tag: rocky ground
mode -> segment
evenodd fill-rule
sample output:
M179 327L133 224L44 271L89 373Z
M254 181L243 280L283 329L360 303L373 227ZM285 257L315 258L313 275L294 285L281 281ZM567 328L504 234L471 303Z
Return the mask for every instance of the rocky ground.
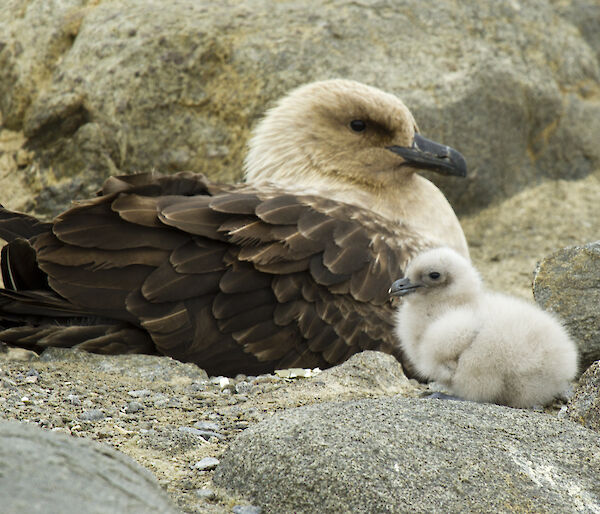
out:
M288 408L315 403L390 396L415 397L435 389L405 378L399 365L393 363L391 357L369 351L336 369L320 372L302 371L303 376L291 378L284 372L256 377L240 376L230 379L223 377L209 377L194 365L181 363L165 357L145 356L103 356L53 348L38 358L26 351L5 349L0 355L0 417L21 420L51 430L106 443L128 455L153 473L177 505L185 512L230 512L232 507L248 505L246 500L234 497L214 486L211 480L217 461L236 436L250 426ZM545 410L552 416L563 416L565 411L561 402L557 402Z
M176 504L186 512L226 512L237 504L247 503L217 490L211 481L216 462L232 440L246 428L284 409L312 403L399 394L409 397L417 396L428 388L405 378L399 365L394 364L389 356L377 354L366 364L348 363L340 369L318 372L302 371L303 377L288 378L288 372L255 377L239 376L234 378L210 377L194 365L183 364L166 357L144 356L102 356L53 348L38 358L23 350L8 350L0 354L0 417L33 423L51 430L104 442L125 453L154 473Z

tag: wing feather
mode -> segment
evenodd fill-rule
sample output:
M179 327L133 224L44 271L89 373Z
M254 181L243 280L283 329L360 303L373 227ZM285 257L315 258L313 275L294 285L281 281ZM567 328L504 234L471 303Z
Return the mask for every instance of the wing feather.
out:
M159 227L161 224L158 219L158 210L157 199L153 197L147 197L134 194L120 194L111 204L111 209L118 214L124 220L139 225L150 227Z
M270 288L263 288L242 293L230 294L219 292L214 299L212 306L212 313L215 318L219 320L225 319L240 314L246 310L265 305L273 305L275 302L274 294Z
M305 210L306 206L293 195L285 194L279 194L266 200L256 207L255 214L262 220L268 223L279 225L292 225L296 224L301 213Z
M194 297L209 294L216 294L219 290L219 283L222 275L222 271L202 273L180 273L175 270L169 261L166 261L149 274L143 282L141 289L142 295L151 301L158 302L183 300Z

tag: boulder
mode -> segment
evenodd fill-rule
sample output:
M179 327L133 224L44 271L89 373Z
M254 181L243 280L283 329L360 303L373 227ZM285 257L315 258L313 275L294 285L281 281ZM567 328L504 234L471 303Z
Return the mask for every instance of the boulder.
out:
M0 496L2 500L2 512L6 514L35 513L114 513L118 512L137 513L179 513L162 490L151 473L123 454L106 445L45 430L23 423L0 420Z
M545 258L538 264L534 273L533 290L535 300L544 309L556 313L564 322L572 337L576 340L580 353L580 371L582 372L595 361L600 359L600 241L580 246L575 246L562 249Z
M576 389L573 396L568 403L567 410L568 417L573 421L580 423L590 429L600 432L600 361L597 361L588 368L580 378Z
M542 413L467 402L396 398L320 404L289 410L244 431L224 454L213 479L216 484L247 497L266 512L508 512L594 512L600 508L600 435L568 421L561 421Z
M378 351L363 351L352 356L345 362L327 369L309 378L295 381L287 387L276 390L268 394L262 395L261 400L263 404L274 403L286 408L315 403L338 401L362 398L387 397L397 395L412 397L419 396L427 388L423 385L419 386L415 380L410 380L405 376L402 366L393 356Z
M471 211L545 178L579 178L599 168L600 152L595 135L600 132L599 72L596 52L570 16L559 16L551 3L541 0L520 3L510 0L487 2L447 0L427 4L416 0L341 1L333 3L256 0L251 6L236 1L174 0L166 10L161 0L92 1L88 0L33 0L29 2L8 2L0 22L0 108L4 128L25 136L23 148L5 150L7 165L12 171L0 184L17 182L28 194L0 199L12 206L51 216L67 206L71 199L89 196L109 174L154 169L167 172L187 169L206 173L219 180L239 180L248 133L262 112L288 89L313 80L335 77L354 78L400 95L414 112L423 133L463 151L472 173L466 181L436 179L459 212Z
M558 13L578 28L584 38L590 46L596 53L597 57L600 58L600 32L598 29L600 22L600 4L594 0L550 0L552 5L556 8Z

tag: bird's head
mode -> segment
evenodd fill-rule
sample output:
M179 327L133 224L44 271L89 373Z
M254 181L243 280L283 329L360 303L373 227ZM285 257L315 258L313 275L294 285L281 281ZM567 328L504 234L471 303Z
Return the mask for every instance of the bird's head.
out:
M312 83L292 91L270 110L256 128L249 144L249 150L245 163L245 179L250 182L269 182L286 186L312 186L348 189L360 189L372 192L383 191L396 186L419 169L433 170L448 175L466 176L466 164L460 153L450 147L433 142L419 135L413 115L399 98L375 88L353 81L336 79Z
M405 277L394 282L389 291L390 296L394 297L410 295L411 300L433 302L441 302L456 305L469 302L481 292L482 282L478 273L468 260L450 248L443 247L428 250L419 254L408 263L405 273Z

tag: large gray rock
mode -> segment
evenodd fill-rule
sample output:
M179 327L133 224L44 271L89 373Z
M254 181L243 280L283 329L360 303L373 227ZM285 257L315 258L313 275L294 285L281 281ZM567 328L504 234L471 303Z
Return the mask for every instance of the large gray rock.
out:
M577 342L580 353L580 371L582 372L595 361L600 359L600 241L581 246L574 246L560 250L542 260L538 265L534 273L533 292L536 301L543 309L554 312L563 320L570 333Z
M580 31L582 35L600 59L600 30L597 29L600 25L600 4L595 0L550 0L552 5L556 8L558 12L577 27Z
M567 411L569 418L574 421L582 424L588 428L600 432L600 361L597 361L588 368L580 378L576 389L573 396L569 401Z
M291 410L245 430L225 453L214 477L217 484L249 497L267 512L520 512L598 512L600 508L600 435L568 421L560 421L541 413L466 402L406 399L385 399L323 404Z
M0 485L1 511L5 514L21 514L25 512L54 514L83 513L87 514L98 513L174 513L178 511L170 502L150 472L146 470L124 455L108 446L55 433L22 423L0 420Z
M599 73L596 53L566 15L561 17L548 1L517 2L513 0L490 2L447 0L433 2L384 0L282 1L257 0L250 6L238 1L173 0L167 10L162 0L123 0L112 2L77 0L11 0L0 8L0 108L5 128L25 133L28 152L11 152L14 170L19 172L30 199L0 199L48 215L65 207L71 198L89 195L108 174L155 168L164 171L190 169L228 180L239 178L248 132L264 109L290 88L312 80L335 77L355 78L401 95L414 112L424 134L461 149L471 167L470 179L439 181L460 212L512 194L542 177L581 177L600 166L600 151L596 139L600 130Z

